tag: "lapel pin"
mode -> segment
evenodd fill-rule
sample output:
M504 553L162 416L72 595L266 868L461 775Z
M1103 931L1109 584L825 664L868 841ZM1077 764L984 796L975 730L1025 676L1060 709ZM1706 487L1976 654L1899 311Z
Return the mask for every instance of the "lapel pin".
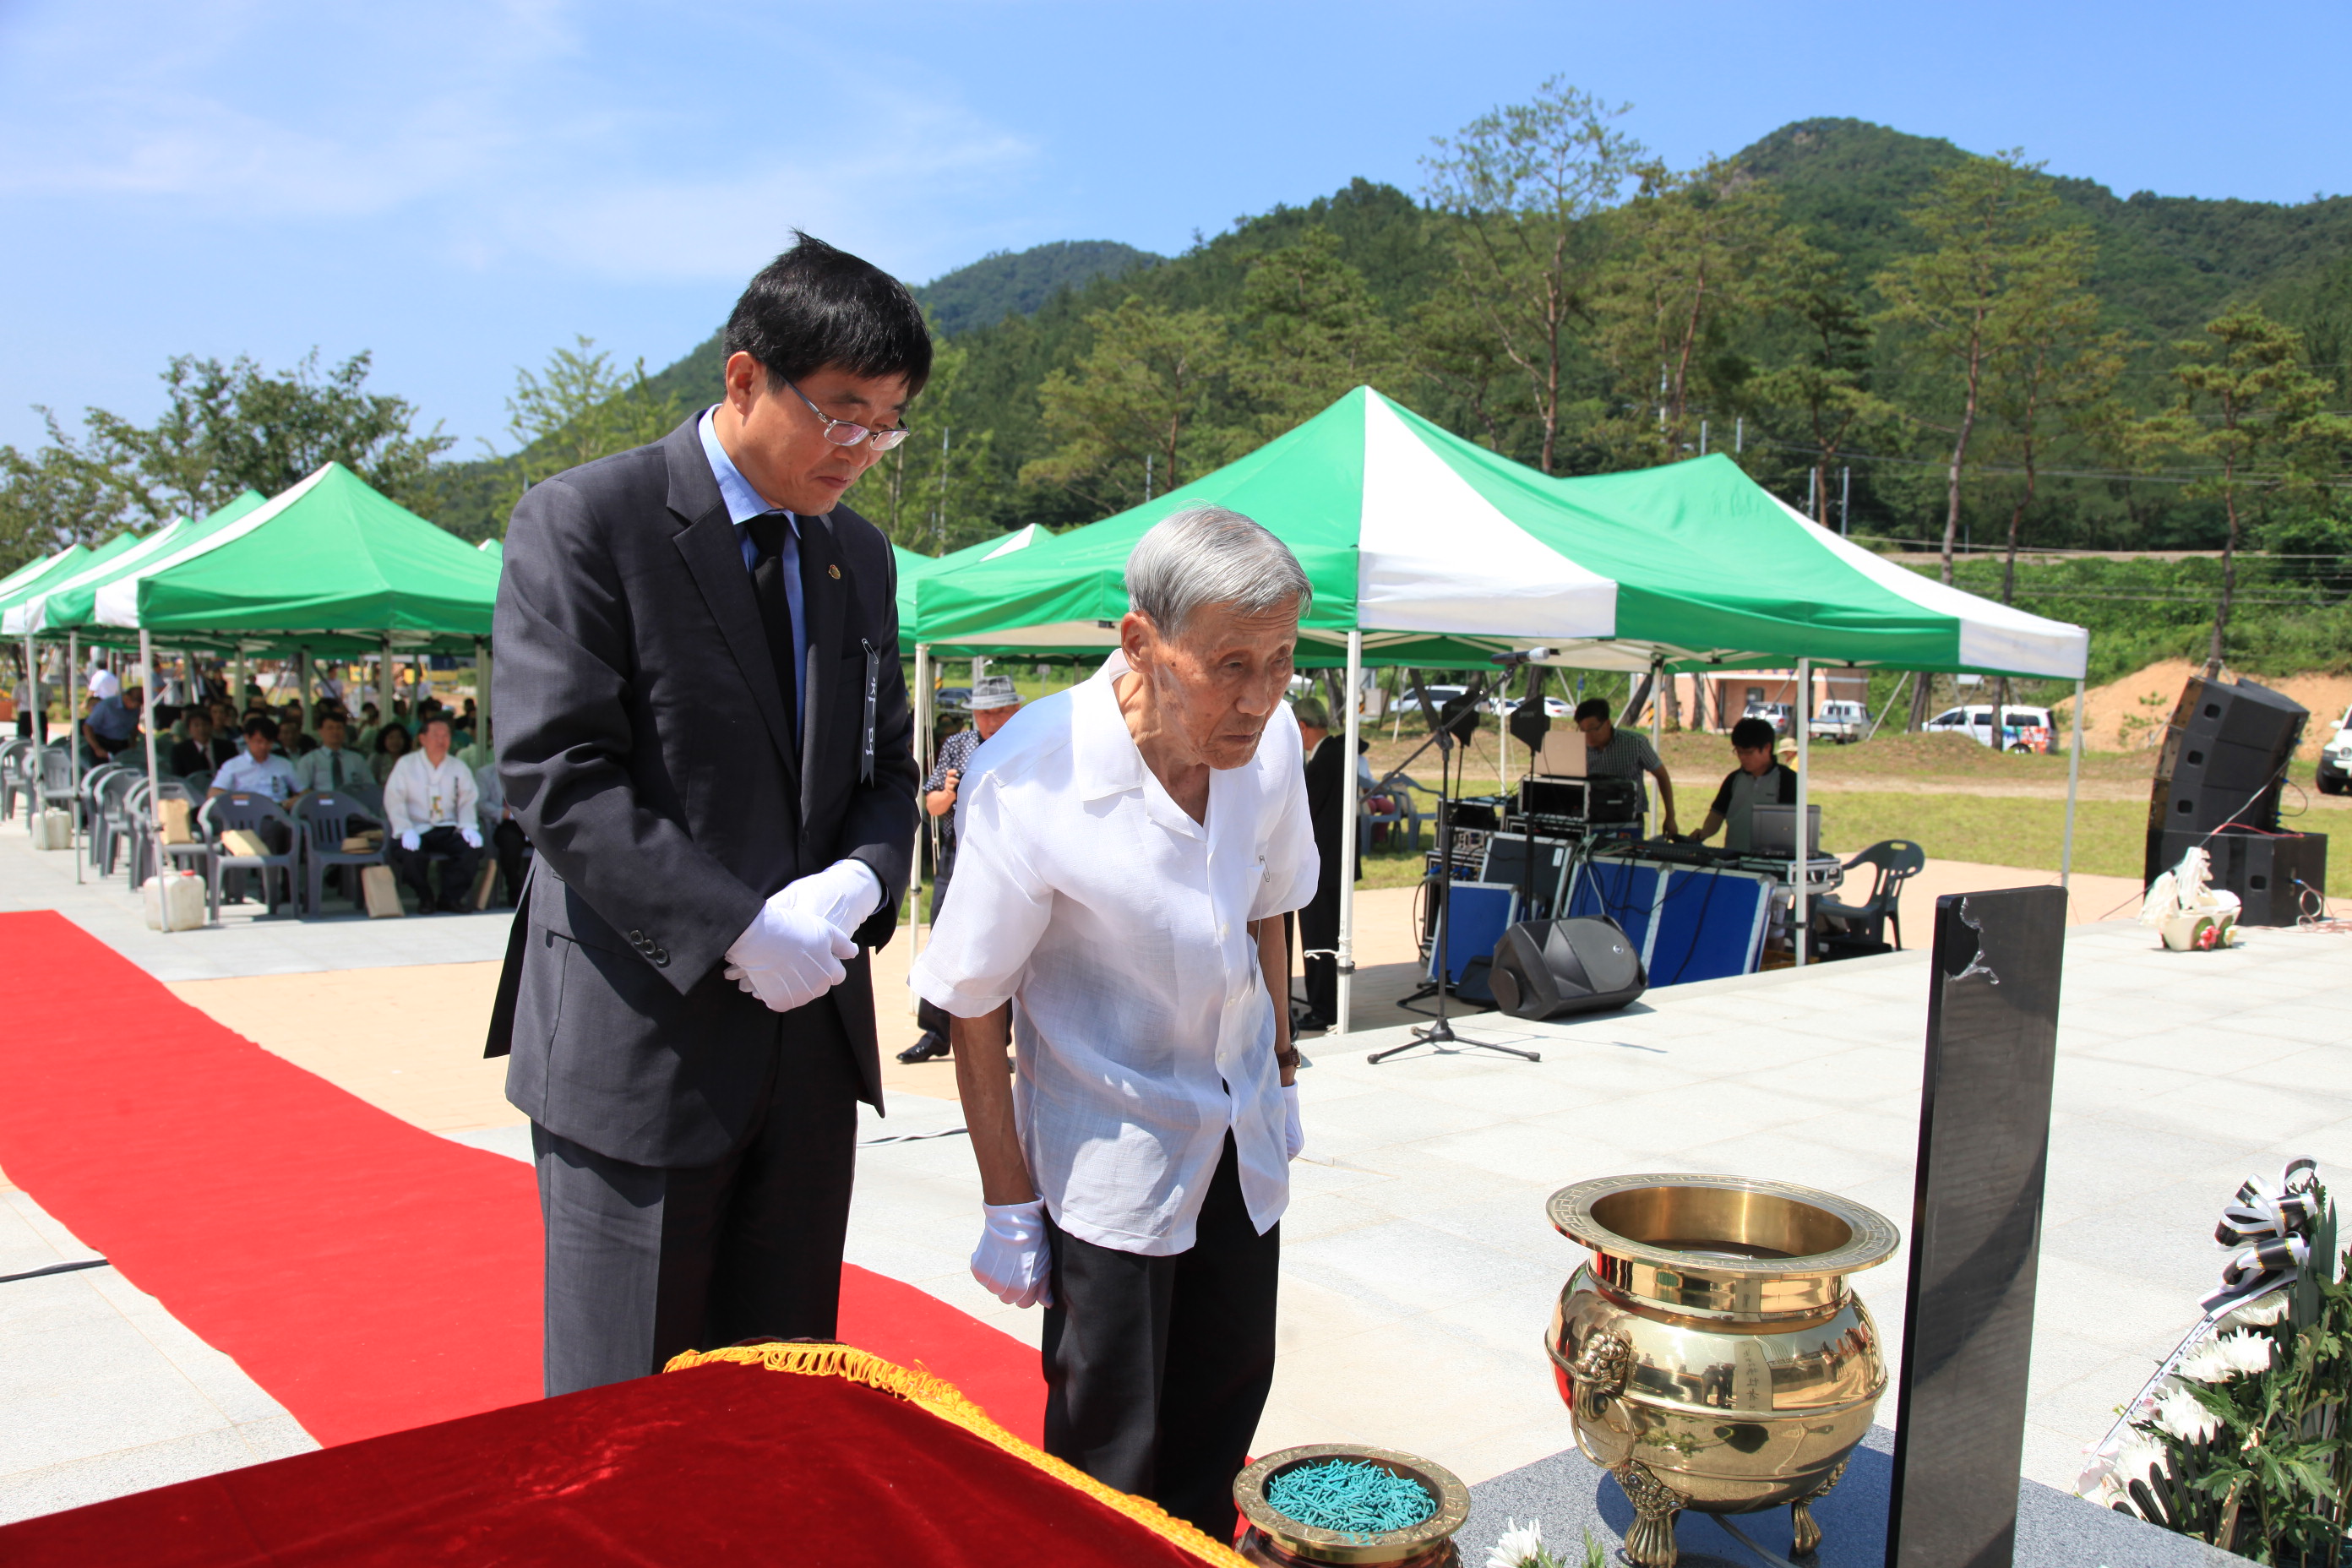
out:
M827 564L827 574L830 578L836 580L840 579L841 574L838 564Z

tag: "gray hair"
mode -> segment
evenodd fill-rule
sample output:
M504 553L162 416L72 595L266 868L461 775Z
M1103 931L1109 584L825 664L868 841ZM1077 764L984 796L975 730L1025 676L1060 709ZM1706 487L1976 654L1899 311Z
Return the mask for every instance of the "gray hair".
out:
M1132 609L1148 616L1164 637L1177 638L1194 612L1208 605L1229 605L1245 616L1264 614L1291 603L1302 620L1311 606L1312 585L1293 553L1276 535L1254 521L1229 509L1198 504L1172 514L1150 530L1130 553L1124 577Z

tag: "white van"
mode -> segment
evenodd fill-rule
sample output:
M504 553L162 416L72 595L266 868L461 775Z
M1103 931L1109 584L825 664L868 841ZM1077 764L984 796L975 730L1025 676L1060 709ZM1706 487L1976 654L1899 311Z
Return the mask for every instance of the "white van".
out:
M1859 700L1835 700L1822 702L1810 721L1809 728L1810 738L1816 741L1825 740L1840 743L1860 742L1869 731L1869 717L1865 705Z
M2045 752L2051 750L2054 731L2048 709L2011 705L2003 708L2000 739L1993 736L1992 708L1989 703L1948 709L1924 724L1923 731L1964 733L1979 743L2015 752Z
M2352 706L2347 708L2342 718L2336 722L2333 735L2324 745L2316 768L2316 782L2321 794L2344 795L2352 784Z

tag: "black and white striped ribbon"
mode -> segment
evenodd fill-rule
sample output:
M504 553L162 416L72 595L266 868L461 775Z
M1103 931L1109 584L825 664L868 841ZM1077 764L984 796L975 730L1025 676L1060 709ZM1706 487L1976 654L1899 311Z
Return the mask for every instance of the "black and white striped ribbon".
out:
M2214 1235L2217 1244L2231 1252L2222 1268L2221 1288L2200 1302L2209 1317L2216 1317L2240 1303L2293 1283L2309 1259L2310 1231L2317 1211L2315 1163L2306 1157L2288 1162L2276 1184L2261 1177L2249 1177L2226 1205Z

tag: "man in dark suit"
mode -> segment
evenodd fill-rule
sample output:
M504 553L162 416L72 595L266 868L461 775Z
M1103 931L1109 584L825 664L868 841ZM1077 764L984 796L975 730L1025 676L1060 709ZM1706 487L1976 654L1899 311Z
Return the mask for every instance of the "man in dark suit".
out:
M546 1387L551 1394L653 1373L676 1352L759 1336L833 1338L854 1160L856 1100L881 1106L867 952L890 938L908 878L915 825L911 716L898 664L894 560L882 534L840 502L843 491L903 434L902 415L930 368L929 331L905 288L866 262L805 237L751 281L725 330L724 399L658 441L533 484L512 515L495 620L499 778L538 858L511 939L489 1050L512 1049L507 1094L531 1120L546 1239Z
M1341 736L1332 731L1330 717L1322 700L1308 695L1295 701L1292 710L1301 731L1309 818L1321 861L1315 898L1297 912L1300 948L1309 952L1336 951L1339 932L1339 882L1353 849L1343 855L1342 843L1353 823L1347 793L1351 781ZM1330 1028L1337 1020L1337 960L1331 957L1307 956L1303 961L1308 1013L1298 1024L1301 1030ZM1360 741L1360 752L1369 748Z

